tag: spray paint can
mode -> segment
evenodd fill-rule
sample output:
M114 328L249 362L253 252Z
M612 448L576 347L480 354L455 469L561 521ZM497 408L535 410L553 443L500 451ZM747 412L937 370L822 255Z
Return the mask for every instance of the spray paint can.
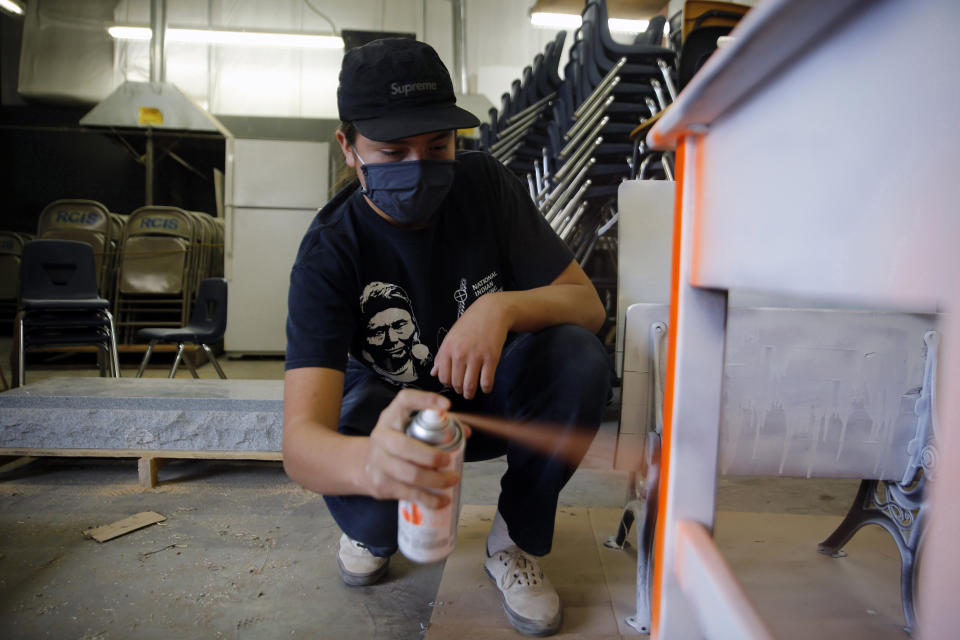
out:
M461 487L459 481L454 487L434 492L448 495L451 499L448 505L439 509L429 509L413 501L400 500L398 504L398 545L403 554L412 561L425 563L442 560L452 552L455 545L459 514ZM428 409L414 415L406 427L406 434L450 453L450 462L440 470L461 472L464 458L465 440L462 427L457 421L443 412Z

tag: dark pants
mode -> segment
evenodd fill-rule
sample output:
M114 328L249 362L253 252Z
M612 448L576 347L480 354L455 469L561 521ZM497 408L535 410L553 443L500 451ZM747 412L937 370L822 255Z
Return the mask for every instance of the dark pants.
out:
M450 391L454 411L484 414L532 423L515 425L517 429L549 429L552 453L545 453L474 429L466 448L466 461L490 459L506 454L508 468L502 478L498 509L507 524L511 538L521 549L534 555L546 555L551 548L559 493L580 462L598 428L610 395L610 360L598 338L579 326L559 325L533 333L519 334L504 347L496 373L494 387L490 395L479 392L473 400L466 400ZM387 557L397 550L397 502L358 495L324 497L330 511L346 535L363 543L376 556ZM369 435L381 412L395 396L399 388L379 379L362 365L351 359L347 368L339 431L348 435Z

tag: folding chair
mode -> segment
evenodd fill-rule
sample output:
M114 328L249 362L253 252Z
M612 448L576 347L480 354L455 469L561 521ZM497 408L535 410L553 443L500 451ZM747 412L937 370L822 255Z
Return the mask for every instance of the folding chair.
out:
M99 296L92 247L87 243L65 240L34 240L24 245L22 269L20 310L15 320L14 340L17 356L17 370L12 376L19 386L25 383L25 350L33 346L94 344L99 347L101 376L108 371L114 377L119 377L119 367L113 318L109 311L109 302Z
M116 278L114 310L118 326L125 330L125 341L129 341L135 327L183 326L187 322L190 301L195 293L195 276L198 247L198 224L193 214L175 207L152 206L139 208L130 215L124 227Z
M24 240L20 233L3 231L0 234L0 322L12 322L16 313L20 290L21 268Z
M148 328L140 329L135 336L139 339L150 340L136 377L141 377L149 362L154 346L159 342L176 342L179 346L168 378L174 378L180 361L184 359L194 379L199 377L192 362L183 355L186 343L198 344L203 350L208 360L213 366L221 379L226 379L225 375L209 346L220 341L225 333L227 318L227 281L222 278L207 278L200 283L197 298L188 324L178 328Z
M113 256L119 237L119 228L113 214L102 204L96 201L81 199L61 199L50 203L43 209L38 220L37 231L37 239L53 239L72 240L89 243L93 249L98 287L101 296L109 298L112 278Z

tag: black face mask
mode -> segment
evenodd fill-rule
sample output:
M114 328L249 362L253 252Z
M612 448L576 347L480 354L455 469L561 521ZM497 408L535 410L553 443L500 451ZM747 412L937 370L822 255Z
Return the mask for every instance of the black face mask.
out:
M420 226L429 221L451 188L454 177L455 160L420 160L366 164L354 148L353 153L360 160L365 186L361 191L382 211L398 223L408 226Z

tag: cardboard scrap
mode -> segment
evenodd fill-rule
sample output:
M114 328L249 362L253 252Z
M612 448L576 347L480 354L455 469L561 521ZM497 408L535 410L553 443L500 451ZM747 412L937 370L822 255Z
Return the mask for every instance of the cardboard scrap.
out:
M144 511L110 524L83 531L84 535L102 543L136 530L166 520L166 516L150 511Z

